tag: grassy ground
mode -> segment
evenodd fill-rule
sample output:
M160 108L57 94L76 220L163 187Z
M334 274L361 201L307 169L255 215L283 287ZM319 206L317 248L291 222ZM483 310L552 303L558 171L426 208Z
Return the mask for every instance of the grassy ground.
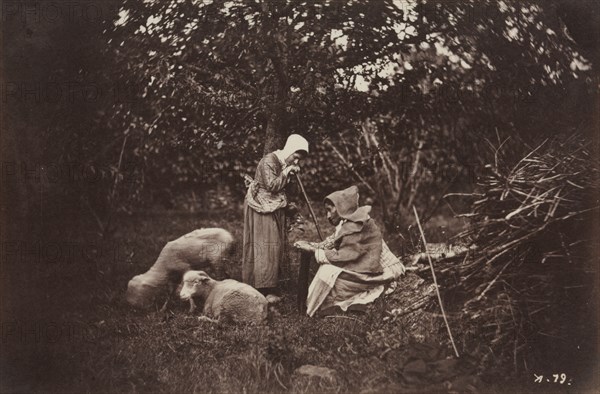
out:
M282 279L283 302L271 309L267 326L248 326L215 324L197 321L197 315L188 315L185 303L177 303L167 313L135 311L124 302L124 295L128 279L151 266L165 242L197 228L217 226L228 229L239 242L242 234L240 213L189 216L170 213L120 218L113 240L101 245L91 226L66 227L47 236L56 241L68 239L75 243L72 255L55 259L54 265L42 261L36 267L36 274L21 282L36 288L35 292L24 291L11 316L19 317L2 323L2 344L8 355L3 356L1 387L4 391L41 392L303 392L448 392L495 391L478 379L476 361L466 356L456 359L452 357L441 321L434 311L420 311L404 315L430 287L414 274L406 275L395 291L378 299L364 314L352 313L321 318L309 318L298 313L295 306L297 259L293 252L284 263ZM305 363L335 369L333 378L309 378L294 372ZM235 257L226 269L233 278L240 278L239 245ZM305 234L291 234L291 242L300 237L316 240L314 228L307 224ZM332 229L323 222L322 227L327 233Z

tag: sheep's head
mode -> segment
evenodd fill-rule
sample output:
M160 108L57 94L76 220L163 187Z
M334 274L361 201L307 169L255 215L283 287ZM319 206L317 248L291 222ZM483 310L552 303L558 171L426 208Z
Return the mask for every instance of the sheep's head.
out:
M155 301L156 297L164 292L163 287L156 280L146 273L146 274L137 275L129 281L126 295L126 299L129 304L138 307L145 308L150 306Z
M188 300L194 296L205 296L209 293L211 289L210 284L215 281L203 271L189 271L184 274L183 279L183 284L182 288L180 292L180 298L184 300Z

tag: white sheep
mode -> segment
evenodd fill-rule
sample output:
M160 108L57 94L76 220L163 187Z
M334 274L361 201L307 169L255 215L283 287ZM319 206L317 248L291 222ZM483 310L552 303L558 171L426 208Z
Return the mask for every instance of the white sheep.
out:
M229 232L221 228L206 228L195 230L173 241L168 242L162 250L157 260L148 271L132 278L128 284L126 299L128 303L136 307L147 308L153 305L159 296L167 297L162 309L166 309L171 295L180 283L184 273L192 269L206 269L211 268L216 272L222 272L222 259L230 253L233 237Z
M261 323L266 320L268 312L268 303L265 297L254 288L247 284L230 279L219 281L212 279L203 271L189 271L184 275L183 282L183 286L180 293L180 297L185 300L190 300L193 306L193 297L198 297L204 300L204 305L203 312L206 317L213 318L217 320L235 322L250 322Z

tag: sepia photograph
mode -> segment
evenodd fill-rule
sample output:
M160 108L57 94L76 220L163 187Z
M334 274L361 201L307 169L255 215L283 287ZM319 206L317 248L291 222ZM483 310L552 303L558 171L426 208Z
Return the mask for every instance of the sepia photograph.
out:
M600 387L600 0L0 0L0 393L599 393Z

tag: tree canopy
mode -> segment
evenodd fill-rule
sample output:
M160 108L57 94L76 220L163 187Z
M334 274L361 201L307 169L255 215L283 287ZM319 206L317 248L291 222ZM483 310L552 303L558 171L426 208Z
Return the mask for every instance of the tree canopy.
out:
M440 2L418 1L187 1L173 0L163 2L128 0L120 10L118 19L105 32L108 41L107 54L114 65L112 78L132 95L130 102L117 102L105 112L115 139L129 134L126 151L145 172L145 179L177 190L175 183L188 185L200 182L238 181L236 172L250 173L263 152L279 147L286 135L296 132L307 136L315 148L307 166L312 176L308 188L318 195L348 182L349 175L356 183L363 179L368 192L382 190L380 197L410 200L397 167L382 187L380 177L369 176L383 169L382 152L406 173L421 151L416 177L430 173L429 182L444 180L443 168L463 168L479 161L482 139L512 133L527 137L566 132L589 125L590 95L595 93L590 61L583 57L558 14L559 3L527 1ZM366 143L365 126L371 130L371 143Z

